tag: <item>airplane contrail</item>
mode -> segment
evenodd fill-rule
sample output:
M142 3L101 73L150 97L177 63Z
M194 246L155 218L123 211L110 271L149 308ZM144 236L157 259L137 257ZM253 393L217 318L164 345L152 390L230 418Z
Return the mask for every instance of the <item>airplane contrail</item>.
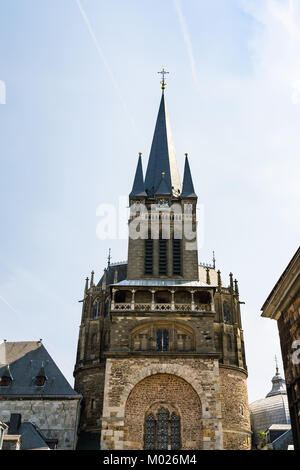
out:
M6 304L10 309L16 313L18 313L16 309L11 305L10 305L8 301L1 296L0 295L0 300L2 300L2 302Z
M178 17L185 44L187 49L187 52L189 59L192 71L192 74L195 85L197 89L199 88L199 84L196 67L196 63L193 51L193 49L185 18L182 11L181 4L180 0L174 0L174 4Z
M108 62L101 46L92 27L88 17L84 9L83 8L80 0L76 0L77 5L79 9L83 19L87 27L91 37L93 41L99 56L103 64L106 69L115 88L124 110L129 118L135 133L138 134L135 122L129 111L125 101L122 95L122 93L114 74Z

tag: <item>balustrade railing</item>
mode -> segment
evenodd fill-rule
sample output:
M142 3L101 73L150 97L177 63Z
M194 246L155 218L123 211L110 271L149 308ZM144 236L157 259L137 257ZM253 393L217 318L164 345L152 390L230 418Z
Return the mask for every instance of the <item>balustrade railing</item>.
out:
M136 311L158 311L162 312L169 311L179 311L186 312L197 311L197 312L206 311L204 312L212 311L212 304L199 304L195 303L194 305L190 304L164 303L154 303L156 304L148 303L112 303L112 310L123 311L135 310Z

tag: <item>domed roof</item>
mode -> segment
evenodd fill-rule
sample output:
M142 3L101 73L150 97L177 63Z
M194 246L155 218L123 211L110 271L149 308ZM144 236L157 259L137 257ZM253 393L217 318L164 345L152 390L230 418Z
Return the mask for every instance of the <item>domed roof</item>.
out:
M266 398L258 400L250 404L251 422L252 428L254 435L254 442L258 444L258 436L260 431L265 431L273 424L290 424L289 408L286 389L284 380L276 368L276 374L272 379L272 389L266 396Z

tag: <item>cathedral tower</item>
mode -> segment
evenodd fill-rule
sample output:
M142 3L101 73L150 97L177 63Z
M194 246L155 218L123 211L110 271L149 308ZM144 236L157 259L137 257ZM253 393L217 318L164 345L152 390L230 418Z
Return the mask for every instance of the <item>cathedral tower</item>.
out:
M101 441L101 449L200 449L250 449L251 437L246 381L247 375L240 311L238 284L230 273L228 287L223 284L220 271L216 271L215 264L198 264L196 196L188 157L186 153L183 182L179 175L164 94L165 82L163 78L163 90L148 164L144 180L140 153L129 202L130 207L128 253L128 262L109 264L98 284L94 286L94 272L85 285L77 357L74 373L76 390L84 396L84 405L80 414L79 445L83 448L98 448Z

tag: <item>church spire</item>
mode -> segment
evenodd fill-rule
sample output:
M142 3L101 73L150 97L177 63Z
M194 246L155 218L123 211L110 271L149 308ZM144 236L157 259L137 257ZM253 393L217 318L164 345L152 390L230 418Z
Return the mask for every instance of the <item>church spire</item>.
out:
M132 189L130 196L147 196L146 192L145 191L145 187L144 183L142 166L141 153L139 153L139 155L137 167L134 181Z
M162 93L160 105L152 144L145 179L145 189L149 197L153 197L159 188L162 178L162 173L164 173L165 184L169 189L168 194L172 194L179 195L181 188L181 183L176 158L175 150L172 137L170 124L166 106L164 93ZM165 87L165 81L163 85Z
M184 172L183 185L181 197L184 198L197 198L197 195L195 194L194 187L191 174L188 158L188 154L186 152L185 157L186 155L185 162L185 167Z

